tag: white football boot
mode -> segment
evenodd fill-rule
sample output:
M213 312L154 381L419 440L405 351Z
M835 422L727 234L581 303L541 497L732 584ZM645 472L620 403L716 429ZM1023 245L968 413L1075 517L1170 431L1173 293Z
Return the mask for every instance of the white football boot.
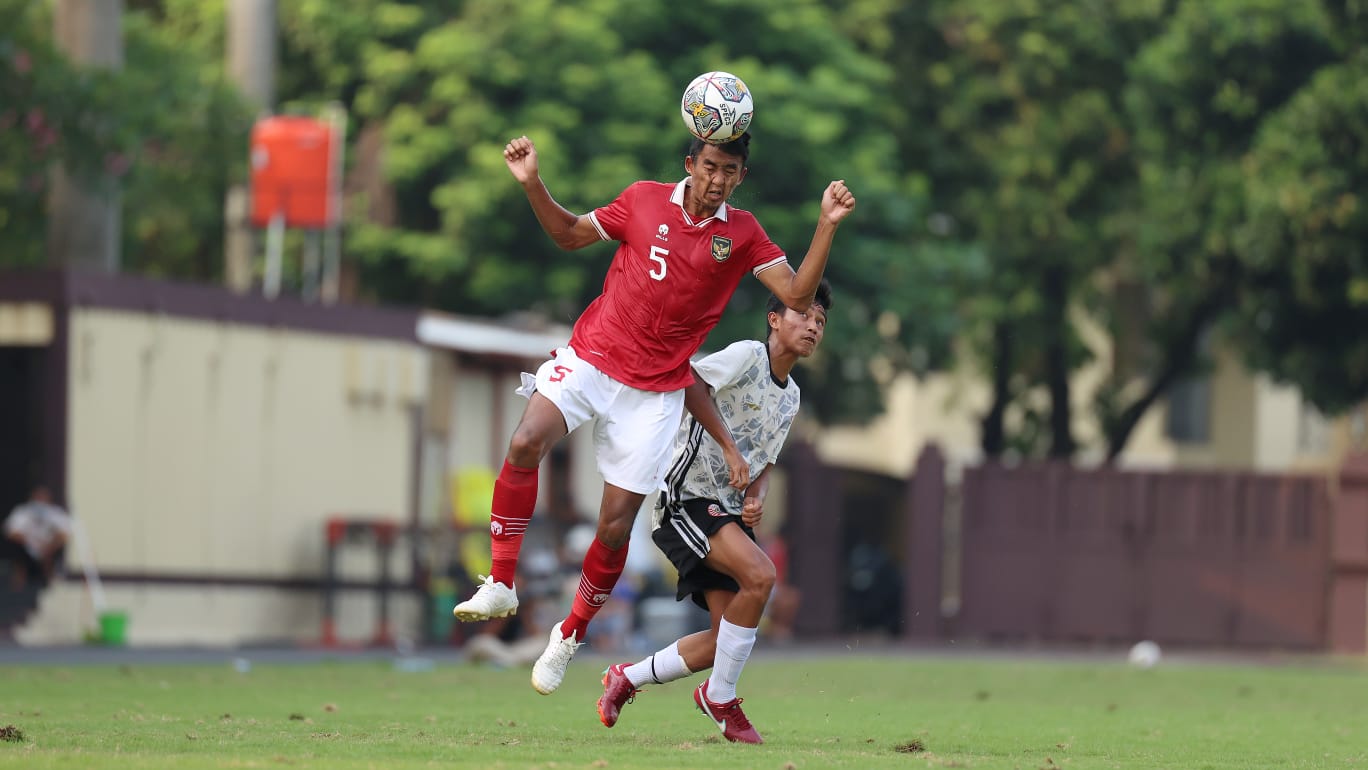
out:
M565 639L561 635L561 623L559 622L551 629L548 645L534 665L531 680L534 689L541 694L548 695L555 691L561 684L568 664L581 644L577 642L577 636L573 634Z
M453 616L464 622L479 621L516 615L519 604L514 588L508 587L490 577L480 576L482 583L472 598L456 605L453 610Z

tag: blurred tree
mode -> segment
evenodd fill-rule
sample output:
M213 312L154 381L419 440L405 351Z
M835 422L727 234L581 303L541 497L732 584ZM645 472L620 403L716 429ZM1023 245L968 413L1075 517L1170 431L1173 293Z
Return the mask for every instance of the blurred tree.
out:
M222 192L229 178L245 176L246 137L251 117L222 76L221 36L216 46L204 44L206 5L186 0L134 4L125 15L125 69L119 72L76 71L51 44L52 20L48 4L31 0L0 0L0 17L13 21L0 34L0 265L39 265L45 258L46 212L44 202L48 173L57 159L78 176L102 169L121 179L123 190L123 266L131 272L213 280L222 268Z
M1143 414L1178 381L1201 370L1200 339L1222 320L1240 321L1231 315L1237 300L1292 283L1283 275L1252 272L1234 236L1246 216L1246 186L1257 161L1244 161L1265 118L1275 112L1341 49L1354 47L1365 13L1351 0L1292 5L1269 0L1108 3L1025 0L940 0L891 15L899 52L893 59L907 112L918 129L901 139L907 166L925 168L931 182L931 204L957 240L979 244L992 268L962 297L970 352L991 381L994 395L983 420L982 447L989 457L1008 451L1066 457L1073 453L1069 379L1088 358L1078 336L1082 318L1100 321L1113 340L1113 369L1095 401L1110 460L1120 454ZM1324 364L1353 351L1319 342L1311 326L1287 327L1281 350L1251 350L1249 359L1287 379L1292 356L1324 355ZM1351 161L1353 142L1344 139L1336 149L1316 155L1304 147L1297 159L1264 157L1287 175L1280 191L1285 216L1291 180L1315 174L1316 164ZM1346 215L1358 177L1346 172L1323 205ZM1353 258L1340 251L1339 274L1353 274ZM1349 391L1317 403L1342 403L1358 392L1341 379ZM1274 340L1256 333L1243 336L1245 347ZM1288 307L1280 317L1289 323L1303 314ZM1320 125L1327 143L1340 127ZM1346 100L1337 114L1348 120L1353 113ZM1301 237L1283 233L1281 249Z
M129 272L221 283L224 239L223 194L231 183L244 181L248 172L248 136L254 115L225 72L222 0L165 0L128 12L125 17L126 61L121 81L121 100L128 110L126 135L128 171L123 190L124 222L123 262Z
M1117 458L1146 410L1186 375L1201 371L1201 337L1234 309L1240 285L1251 277L1232 236L1244 218L1247 177L1241 165L1265 117L1282 106L1322 66L1336 58L1329 21L1319 4L1268 0L1225 0L1216 3L1191 0L1178 4L1161 35L1150 41L1132 62L1126 96L1129 118L1134 122L1140 191L1139 205L1132 216L1120 211L1115 222L1135 243L1134 259L1127 260L1115 278L1141 286L1133 320L1143 331L1148 345L1138 349L1127 367L1117 367L1096 403L1107 440L1107 459Z
M78 71L53 47L51 31L53 24L50 8L44 3L27 0L0 0L0 17L6 20L0 35L0 265L41 265L46 259L45 238L46 226L45 205L50 171L60 160L72 175L87 178L107 164L117 170L126 147L109 112L118 108L114 74L103 70Z
M1075 452L1070 384L1074 372L1088 359L1069 312L1091 302L1097 272L1111 262L1121 243L1106 225L1108 215L1134 196L1128 130L1121 114L1119 88L1127 63L1142 42L1158 28L1161 6L1158 2L1118 4L1027 0L942 0L928 18L935 35L914 27L917 38L930 43L930 55L906 62L903 66L928 71L934 106L917 108L928 120L928 137L918 141L932 176L935 198L965 236L981 244L992 266L969 307L974 325L970 347L993 384L992 402L983 418L982 447L988 457L1012 450L1067 458ZM1009 410L1021 414L1008 429ZM1043 384L1044 404L1033 390Z
M595 0L581 3L411 0L281 0L279 94L287 112L341 100L352 116L346 244L366 298L488 316L530 310L568 323L596 293L613 249L609 243L568 256L544 237L499 156L506 139L524 133L537 140L548 185L577 212L605 203L636 178L678 179L688 138L677 118L678 90L696 72L720 68L741 73L758 96L752 171L733 203L754 212L796 261L806 249L822 187L845 177L861 202L838 241L829 271L838 295L828 343L802 379L823 420L860 420L880 411L882 389L900 372L926 373L967 351L994 386L983 421L983 451L1069 456L1075 449L1070 375L1088 360L1079 319L1098 319L1113 339L1113 372L1095 398L1109 457L1116 457L1149 407L1203 363L1199 342L1210 329L1239 345L1252 365L1299 385L1324 410L1339 409L1363 397L1365 351L1352 333L1364 320L1364 51L1368 13L1362 0L1285 3L1278 0L927 0L705 0L686 6ZM128 0L124 73L76 73L52 50L50 7L39 0L0 1L0 265L41 263L46 172L52 163L123 174L125 266L138 272L215 281L221 269L223 188L244 175L249 115L223 77L223 0ZM761 286L746 279L708 347L760 333Z
M1236 244L1246 277L1231 331L1253 366L1297 387L1321 410L1330 414L1353 407L1368 399L1368 327L1368 187L1368 50L1359 50L1346 62L1325 68L1284 107L1264 122L1243 168L1248 192L1243 226Z
M801 260L817 216L820 193L832 178L845 178L861 201L855 220L841 232L829 272L838 293L830 340L804 380L816 412L827 419L861 419L881 411L881 383L897 371L928 368L947 359L954 297L943 278L959 266L914 249L924 234L924 184L900 163L896 139L904 120L896 102L886 98L892 74L874 49L863 49L841 34L837 12L814 0L709 0L684 7L606 0L569 6L545 0L517 4L480 0L458 4L369 0L344 6L321 0L286 0L283 6L282 99L300 104L340 98L361 125L355 164L380 169L381 182L352 180L367 196L353 197L346 252L361 261L363 289L372 297L487 315L533 310L568 323L598 291L614 247L607 244L567 256L545 237L502 163L501 148L508 139L525 133L537 142L544 178L563 204L579 213L607 203L635 179L681 179L688 136L678 115L680 88L698 72L722 68L741 74L758 98L750 174L732 202L754 212L795 261ZM761 334L762 287L747 279L708 346ZM892 4L875 4L870 13L891 13Z

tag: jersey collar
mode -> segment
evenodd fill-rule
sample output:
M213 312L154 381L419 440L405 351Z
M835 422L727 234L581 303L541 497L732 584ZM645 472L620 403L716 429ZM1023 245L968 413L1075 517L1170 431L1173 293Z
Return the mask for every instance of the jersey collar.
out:
M707 219L700 222L693 222L688 213L684 208L684 199L685 191L689 180L687 177L677 184L670 198L671 202L680 207L687 223L691 225L701 225L707 221ZM715 218L721 221L726 222L728 218L728 204L724 201L719 207L714 216L708 219Z

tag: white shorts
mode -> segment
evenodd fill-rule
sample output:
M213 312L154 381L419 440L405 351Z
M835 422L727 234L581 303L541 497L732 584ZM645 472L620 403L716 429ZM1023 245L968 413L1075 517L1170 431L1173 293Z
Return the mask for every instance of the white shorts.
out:
M659 392L637 389L621 383L578 357L569 346L556 349L553 358L540 366L535 376L535 390L555 404L564 419L569 432L591 420L595 421L593 436L598 470L607 483L640 494L650 494L658 489L672 455L673 444L684 412L684 391ZM532 389L528 387L531 377L524 374L524 386L518 392L530 397Z

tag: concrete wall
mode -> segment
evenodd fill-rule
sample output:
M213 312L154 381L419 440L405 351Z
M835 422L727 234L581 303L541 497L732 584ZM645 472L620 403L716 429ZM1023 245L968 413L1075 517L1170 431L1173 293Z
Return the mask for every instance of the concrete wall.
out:
M426 395L426 352L415 343L98 309L78 309L71 312L68 489L71 508L88 533L97 567L110 573L284 580L320 577L324 562L324 520L333 514L407 520L412 460L412 409ZM130 643L197 642L220 644L264 640L312 640L320 633L320 598L315 590L151 584L108 586L109 604L130 612ZM75 641L91 623L90 600L80 583L59 585L45 595L39 614L20 631L21 641ZM363 594L345 594L339 613L339 637L370 633L370 598ZM361 578L375 577L367 552L348 557L343 568ZM72 553L71 565L79 568L80 553Z

